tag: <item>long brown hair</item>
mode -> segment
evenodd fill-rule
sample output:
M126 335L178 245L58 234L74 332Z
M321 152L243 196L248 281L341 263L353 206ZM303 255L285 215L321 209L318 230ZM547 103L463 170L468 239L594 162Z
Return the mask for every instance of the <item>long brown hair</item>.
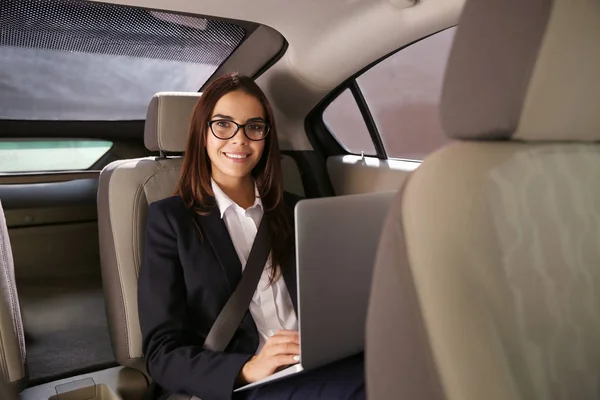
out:
M288 256L293 247L292 226L283 198L283 183L280 153L276 126L272 109L268 100L263 92L251 78L233 73L221 76L211 83L204 91L193 111L181 173L175 194L183 199L187 207L201 214L208 212L216 206L211 183L212 169L206 148L209 120L216 104L223 96L231 92L241 90L259 100L263 107L270 130L265 140L265 146L261 158L251 173L254 179L263 204L264 214L268 216L272 234L272 260L271 283L277 278L284 258Z

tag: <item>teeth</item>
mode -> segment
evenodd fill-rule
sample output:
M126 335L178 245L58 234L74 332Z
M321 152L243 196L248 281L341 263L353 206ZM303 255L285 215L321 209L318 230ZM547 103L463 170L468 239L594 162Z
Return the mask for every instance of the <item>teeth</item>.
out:
M242 159L247 157L247 155L243 155L233 154L225 153L226 156L232 158L238 159Z

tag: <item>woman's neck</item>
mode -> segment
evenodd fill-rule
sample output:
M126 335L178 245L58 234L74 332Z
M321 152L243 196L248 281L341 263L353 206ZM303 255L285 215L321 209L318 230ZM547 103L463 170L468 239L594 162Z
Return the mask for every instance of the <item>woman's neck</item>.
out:
M215 176L213 175L213 180L218 184L221 189L228 197L242 208L246 209L254 205L256 196L255 193L255 186L253 178L249 175L242 178L223 177Z

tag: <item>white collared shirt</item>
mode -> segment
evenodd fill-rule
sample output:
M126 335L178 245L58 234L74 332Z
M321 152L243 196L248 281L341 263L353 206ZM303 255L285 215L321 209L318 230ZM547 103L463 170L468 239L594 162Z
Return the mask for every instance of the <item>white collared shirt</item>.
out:
M281 273L275 283L269 285L271 257L269 257L250 305L249 309L258 329L259 335L259 345L255 353L259 353L269 337L273 335L279 329L294 330L298 329L297 319L289 293ZM212 187L221 216L225 223L241 264L244 269L260 223L263 215L263 205L256 188L256 199L253 205L245 210L230 199L223 191L214 180L211 180Z

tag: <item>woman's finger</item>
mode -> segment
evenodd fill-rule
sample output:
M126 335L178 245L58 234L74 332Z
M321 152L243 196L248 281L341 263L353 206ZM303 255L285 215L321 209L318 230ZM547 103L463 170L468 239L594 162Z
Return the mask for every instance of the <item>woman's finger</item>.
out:
M284 366L288 366L296 364L300 361L299 360L298 356L282 354L283 355L278 355L270 358L269 360L274 369L276 369Z
M270 341L272 344L277 343L285 343L290 342L295 343L299 343L299 337L297 334L293 335L287 334L278 334L276 333L268 339L267 343L268 345Z
M284 335L288 336L289 335L294 336L298 336L298 331L292 330L283 330L283 329L275 332L275 335Z
M266 354L271 357L281 355L298 355L300 351L299 345L295 343L280 343L272 345L268 350Z

